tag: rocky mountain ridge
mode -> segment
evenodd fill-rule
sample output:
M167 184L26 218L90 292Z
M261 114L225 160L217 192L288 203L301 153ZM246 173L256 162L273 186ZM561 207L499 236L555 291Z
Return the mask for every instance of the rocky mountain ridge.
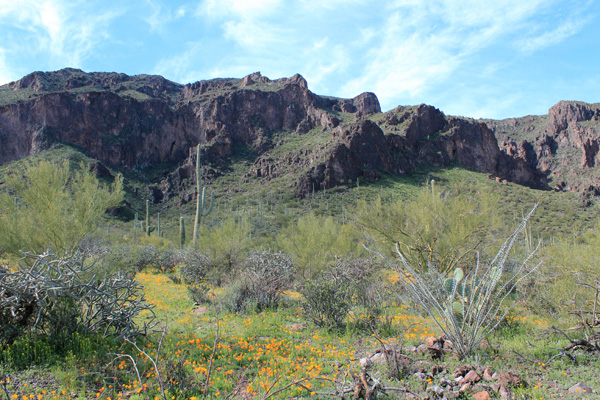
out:
M487 173L498 179L547 190L559 178L564 180L558 189L581 190L600 182L592 171L599 160L598 107L581 103L559 103L545 116L496 121L452 117L431 106L398 107L382 114L377 96L366 92L350 99L319 96L309 90L306 80L300 75L274 80L255 73L240 79L213 79L182 85L151 75L130 76L116 73L87 73L72 68L55 72L35 72L0 88L0 164L26 157L59 143L75 146L107 166L143 170L159 163L171 163L174 169L156 182L155 201L179 196L184 203L184 181L194 175L195 145L203 144L203 160L209 164L207 179L227 172L223 167L237 149L247 149L253 156L243 179L270 180L289 176L297 196L302 197L314 190L322 190L363 178L376 181L382 174L402 175L427 164L441 167L455 165ZM575 180L571 180L571 161L559 157L569 152L583 152Z
M547 115L505 119L500 121L482 120L495 134L501 150L512 157L520 159L545 175L554 189L599 194L600 176L598 168L600 161L600 104L593 104L571 101L561 101L550 108Z

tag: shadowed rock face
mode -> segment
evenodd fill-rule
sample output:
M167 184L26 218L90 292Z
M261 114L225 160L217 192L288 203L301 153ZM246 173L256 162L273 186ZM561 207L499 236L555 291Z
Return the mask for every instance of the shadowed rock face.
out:
M498 140L500 149L513 159L520 160L547 176L551 184L556 190L587 191L595 191L600 188L600 176L592 171L600 162L600 104L561 101L550 108L547 115L507 119L500 121L483 120L494 132Z
M217 79L181 85L157 76L108 73L87 73L72 68L56 72L36 72L0 88L0 164L40 152L58 142L76 146L105 165L142 169L153 164L169 162L179 166L159 183L164 199L178 195L182 188L182 181L193 177L194 147L199 143L206 144L204 160L212 165L207 170L208 178L222 173L221 167L236 147L248 147L258 156L245 175L271 179L285 173L296 173L296 195L304 196L314 190L328 188L360 178L377 179L383 173L400 175L414 170L421 164L440 166L457 165L487 173L521 184L542 188L546 187L546 173L539 161L546 154L553 154L560 145L563 131L569 142L583 148L585 165L592 166L599 162L598 143L594 141L594 132L573 128L573 121L587 121L598 117L597 110L558 104L549 116L549 125L556 134L548 134L534 143L518 143L508 137L498 145L499 128L512 122L477 121L447 116L432 106L398 107L382 115L377 97L372 93L363 93L352 99L341 99L319 96L309 91L306 80L301 76L271 80L256 72L241 79ZM328 139L318 145L281 152L275 151L281 143L273 138L275 133L287 135L325 135Z

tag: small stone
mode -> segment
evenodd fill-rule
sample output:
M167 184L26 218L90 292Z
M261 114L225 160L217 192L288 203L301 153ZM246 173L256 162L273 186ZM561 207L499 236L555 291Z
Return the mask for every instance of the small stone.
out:
M499 392L500 389L502 385L498 384L500 383L496 383L492 385L491 388L494 392Z
M373 363L370 358L361 358L359 361L359 365L363 368L368 368L372 366L373 364Z
M377 353L371 356L370 359L373 364L382 364L387 362L385 354L380 352L381 353Z
M299 323L297 324L293 324L286 326L286 329L290 331L295 332L304 330L308 328L308 326L304 324Z
M492 392L492 388L489 386L484 384L478 383L473 386L473 392L475 393L480 392L484 392L484 391L488 392Z
M472 386L470 383L466 383L462 385L461 386L459 390L460 393L463 394L470 390Z
M502 386L511 387L515 387L520 386L526 384L523 380L518 374L513 371L509 371L499 376L498 380L498 384L499 382Z
M441 378L440 381L440 385L444 387L448 387L453 385L451 381L445 378Z
M488 340L484 339L480 342L479 347L479 349L487 349L491 347L491 346Z
M491 369L488 366L483 372L483 378L484 380L489 382L489 381L493 380L493 377Z
M574 385L567 390L569 394L590 395L594 392L588 385L583 382L580 382L575 385Z
M486 391L482 391L474 394L473 398L475 399L473 400L490 400L491 398L490 394Z
M200 306L193 311L192 312L193 315L202 315L208 313L208 311L209 311L207 307Z
M441 395L444 393L444 389L441 387L437 385L432 385L434 386L428 386L426 390L427 393L433 393L437 395Z
M420 344L416 349L416 353L419 354L427 354L428 350L428 349L427 345L423 344Z
M496 373L495 371L492 375L492 380L498 380L500 376L500 373L496 371Z
M459 383L461 385L465 384L466 383L470 383L472 384L480 381L481 379L480 375L474 370L472 370L467 373Z
M421 372L417 372L413 374L414 377L418 379L423 380L427 379L427 375L425 373Z
M501 399L510 400L512 399L512 391L508 388L504 386L501 386L499 391L500 397Z
M425 339L425 345L431 347L435 345L439 340L439 339L433 336L430 336Z
M466 375L467 373L473 369L471 366L464 365L460 365L455 368L453 373L454 377L462 377Z
M432 367L430 373L433 376L431 377L435 376L440 373L444 370L444 367L440 365L436 365Z

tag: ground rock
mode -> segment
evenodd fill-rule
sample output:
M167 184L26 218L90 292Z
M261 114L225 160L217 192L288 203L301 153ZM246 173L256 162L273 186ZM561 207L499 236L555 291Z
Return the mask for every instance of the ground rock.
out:
M491 398L490 394L486 391L482 391L474 394L473 398L475 399L473 400L490 400Z
M523 385L525 385L525 381L518 374L513 371L509 371L501 375L498 379L498 383L503 386L510 387L515 387Z
M463 385L467 383L473 384L478 382L482 379L481 378L478 373L474 370L470 370L459 382L458 381L459 385Z
M588 385L583 382L579 382L568 389L567 391L569 394L590 395L592 395L594 392Z

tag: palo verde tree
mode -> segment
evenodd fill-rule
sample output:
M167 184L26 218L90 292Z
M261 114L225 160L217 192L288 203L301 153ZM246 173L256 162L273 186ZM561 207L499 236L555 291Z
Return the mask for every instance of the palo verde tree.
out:
M498 214L498 202L493 194L481 188L464 183L443 191L432 181L429 185L421 189L414 198L385 204L379 199L374 202L361 202L353 216L356 222L387 256L391 256L398 252L417 270L425 272L431 268L446 274L451 272L461 265L473 265L473 257L484 242L492 239L500 226Z
M48 249L59 255L71 253L82 239L94 232L100 219L107 209L118 206L123 201L123 180L119 174L111 185L102 185L96 177L82 162L76 170L71 170L68 160L59 165L43 161L38 164L27 166L23 174L13 174L7 178L5 190L0 196L0 248L3 252L15 254L24 251L39 253Z

